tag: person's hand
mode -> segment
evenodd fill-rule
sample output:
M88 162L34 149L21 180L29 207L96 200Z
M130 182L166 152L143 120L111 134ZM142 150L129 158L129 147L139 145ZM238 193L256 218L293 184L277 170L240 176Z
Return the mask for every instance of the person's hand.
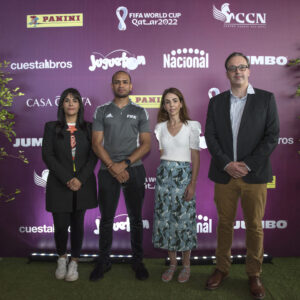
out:
M192 181L187 187L184 193L184 199L185 201L189 201L194 197L195 193L196 183L192 183Z
M115 177L120 183L124 183L129 180L129 173L125 170L124 170Z
M113 163L111 167L109 169L110 173L115 177L125 170L127 168L127 164L126 163L122 161L122 162L117 163Z
M68 188L72 190L73 191L77 191L81 188L82 184L78 178L74 177L72 179L67 182L67 184Z
M226 166L225 170L230 176L236 179L239 178L246 176L248 173L249 172L244 162L231 162Z

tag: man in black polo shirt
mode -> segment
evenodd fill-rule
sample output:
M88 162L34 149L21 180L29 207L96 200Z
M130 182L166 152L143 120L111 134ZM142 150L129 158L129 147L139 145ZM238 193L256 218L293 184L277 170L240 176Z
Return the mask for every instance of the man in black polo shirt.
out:
M99 205L101 214L99 248L99 259L96 266L90 275L90 280L95 281L103 277L104 273L110 270L111 264L109 259L112 242L112 238L113 222L118 203L120 192L120 188L122 187L130 223L131 239L131 245L133 253L133 260L132 267L135 272L137 279L144 280L148 278L149 274L142 262L143 258L143 251L142 244L143 238L142 207L145 190L144 184L145 180L145 170L141 160L144 155L149 152L151 145L151 140L148 115L145 109L131 102L129 98L129 94L132 89L131 77L126 71L117 71L112 78L112 88L114 95L114 100L101 106L97 107L94 115L92 144L94 152L101 160L101 167L98 175L99 189Z

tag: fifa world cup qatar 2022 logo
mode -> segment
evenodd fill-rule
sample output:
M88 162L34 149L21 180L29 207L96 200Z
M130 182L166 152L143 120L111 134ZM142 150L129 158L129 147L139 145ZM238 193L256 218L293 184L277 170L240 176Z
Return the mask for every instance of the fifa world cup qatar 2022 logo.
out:
M125 21L128 14L128 9L126 7L122 6L120 7L118 7L116 11L117 18L119 19L118 29L121 31L125 31L127 27L126 26Z

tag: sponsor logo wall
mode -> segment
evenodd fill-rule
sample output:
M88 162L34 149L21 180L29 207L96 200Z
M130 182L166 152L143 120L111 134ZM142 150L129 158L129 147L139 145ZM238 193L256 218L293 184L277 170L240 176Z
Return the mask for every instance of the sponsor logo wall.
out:
M0 25L6 28L6 33L1 36L1 60L11 61L10 72L13 78L12 86L19 86L25 95L16 99L12 110L16 117L16 136L11 143L0 137L0 141L13 156L20 151L30 160L28 165L11 158L0 161L1 186L9 193L18 188L22 191L13 202L6 203L0 200L0 243L7 246L0 248L0 256L27 256L30 252L55 251L52 215L45 211L45 189L49 172L41 157L42 136L45 122L56 119L59 96L63 90L69 87L77 88L82 94L86 120L91 121L96 107L112 100L113 96L110 85L112 74L123 68L131 74L133 86L131 100L148 110L152 132L155 126L163 90L172 86L179 88L185 97L191 118L201 123L200 146L201 164L196 193L198 246L194 254L213 255L216 243L217 214L213 199L214 184L207 178L210 159L204 136L207 107L210 99L228 89L229 85L224 68L224 61L227 55L234 51L241 51L248 56L251 66L250 81L254 87L272 91L276 97L281 127L278 146L272 156L273 180L268 185L268 198L265 217L262 223L265 231L265 251L275 256L287 256L298 255L300 251L299 232L297 221L299 208L299 192L297 188L300 180L299 137L299 101L293 97L298 81L287 66L289 59L298 57L298 27L295 20L299 20L300 2L293 0L285 3L286 9L278 11L280 0L243 2L203 1L191 0L188 4L169 0L145 2L134 0L125 4L92 0L86 8L74 2L70 11L57 9L59 2L55 0L50 4L40 2L38 7L26 2L26 8L16 0L4 3L0 15ZM146 257L159 257L161 253L153 248L151 240L153 221L154 197L156 169L159 163L158 143L153 132L152 137L152 151L143 159L147 174L145 184L146 192L143 211L144 241ZM129 233L130 227L124 200L121 195L114 222L115 234L113 248L114 253L128 252L130 245ZM97 252L101 215L97 208L86 212L83 251ZM236 215L233 249L245 254L244 237L246 228L240 206ZM287 247L292 239L295 247ZM277 43L283 36L285 41ZM136 118L133 114L127 118Z

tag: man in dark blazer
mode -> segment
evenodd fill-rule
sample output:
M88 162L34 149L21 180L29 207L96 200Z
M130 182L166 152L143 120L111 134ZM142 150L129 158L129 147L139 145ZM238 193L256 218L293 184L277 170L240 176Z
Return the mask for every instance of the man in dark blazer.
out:
M267 187L267 182L272 181L272 171L269 157L278 143L279 123L274 95L269 92L252 87L248 80L250 73L250 66L248 58L241 53L234 52L226 60L225 65L227 77L230 81L231 89L211 98L208 108L205 135L208 149L212 157L209 172L209 178L215 182L215 193L214 198L218 214L217 243L216 256L217 262L215 270L206 283L206 288L210 290L216 289L228 275L231 261L230 260L234 224L238 201L240 197L246 226L246 246L247 250L246 271L249 277L250 291L255 299L263 299L265 294L263 286L260 280L261 267L263 259L263 237L262 220L265 210Z

